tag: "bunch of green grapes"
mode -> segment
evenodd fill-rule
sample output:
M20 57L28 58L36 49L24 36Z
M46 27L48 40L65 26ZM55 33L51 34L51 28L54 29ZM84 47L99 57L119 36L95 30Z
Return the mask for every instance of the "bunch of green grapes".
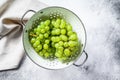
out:
M56 19L51 20L47 20L40 22L40 24L39 25L35 27L30 30L29 35L30 42L35 51L42 57L45 58L52 60L57 59L63 62L67 62L73 60L73 58L77 57L80 54L77 54L78 48L79 50L79 45L78 38L76 32L73 31L72 26L63 19L58 18Z

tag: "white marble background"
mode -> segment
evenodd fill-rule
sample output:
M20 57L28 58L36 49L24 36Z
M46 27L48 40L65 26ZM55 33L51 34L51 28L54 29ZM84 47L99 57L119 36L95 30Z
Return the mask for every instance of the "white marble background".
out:
M67 0L61 1L63 0L57 0L53 2L53 0L49 0L43 1L45 0L39 0L49 5L53 6L62 6L67 8L73 11L80 17L84 24L87 32L87 44L85 49L88 53L89 56L87 61L83 66L79 67L71 66L67 68L59 70L47 70L40 67L36 65L27 57L24 58L19 68L15 70L6 71L0 72L0 80L120 80L120 0L75 0Z

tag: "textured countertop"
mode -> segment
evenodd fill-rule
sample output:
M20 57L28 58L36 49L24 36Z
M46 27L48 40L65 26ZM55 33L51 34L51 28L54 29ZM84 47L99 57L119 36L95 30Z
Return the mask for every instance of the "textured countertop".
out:
M85 49L89 56L87 61L83 66L79 67L71 66L67 68L59 70L47 70L40 67L35 64L26 56L23 59L19 68L14 70L4 71L0 72L0 80L120 80L120 0L80 0L75 2L66 0L66 2L62 0L60 4L54 2L50 4L48 0L45 1L41 0L42 1L47 3L51 6L62 6L67 8L73 11L80 17L84 24L86 29L87 35L87 44ZM85 56L83 55L82 55L83 57ZM67 3L66 5L64 4ZM51 1L53 0L49 0ZM59 1L61 0L57 0Z

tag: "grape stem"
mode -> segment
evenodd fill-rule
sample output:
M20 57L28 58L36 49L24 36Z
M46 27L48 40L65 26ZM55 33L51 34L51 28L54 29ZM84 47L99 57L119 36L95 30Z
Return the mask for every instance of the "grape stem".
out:
M38 36L34 34L30 34L30 36L36 37Z

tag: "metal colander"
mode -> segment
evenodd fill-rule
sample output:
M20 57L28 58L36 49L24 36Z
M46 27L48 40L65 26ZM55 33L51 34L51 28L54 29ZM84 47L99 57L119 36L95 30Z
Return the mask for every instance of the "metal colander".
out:
M33 10L28 10L23 16L21 20L24 26L25 26L23 36L23 42L24 48L27 54L32 61L40 66L45 68L48 69L59 69L67 67L71 65L72 64L77 65L75 66L79 66L83 64L84 64L85 61L86 61L88 56L87 55L87 54L84 50L86 42L86 34L85 29L83 25L83 24L77 15L71 11L65 8L59 7L48 7L46 8L45 8L36 12ZM78 36L78 40L81 42L82 46L81 51L76 52L80 54L75 56L77 56L75 60L68 63L69 64L63 63L61 62L56 59L56 60L51 61L47 59L45 59L39 56L32 47L29 41L29 36L28 34L29 30L36 26L41 22L39 21L43 21L47 19L52 19L55 18L62 18L64 19L73 26L73 31L75 31L76 32ZM80 57L83 52L85 52L86 56L85 60L83 61L84 62L79 65L75 64L76 60ZM35 13L31 18L30 18L26 24L23 21L23 19L28 12L30 12L31 11Z

